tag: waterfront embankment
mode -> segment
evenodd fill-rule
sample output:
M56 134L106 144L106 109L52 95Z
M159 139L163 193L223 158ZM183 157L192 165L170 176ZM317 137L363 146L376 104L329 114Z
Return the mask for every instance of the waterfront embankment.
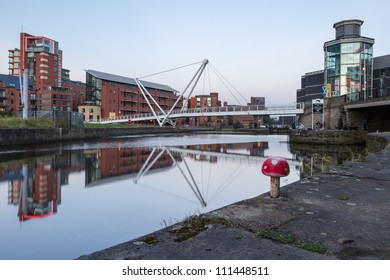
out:
M204 133L235 134L261 134L265 135L272 134L290 134L290 142L294 143L311 144L365 144L365 140L366 132L358 131L340 131L336 130L324 131L293 130L279 129L226 129L204 128L184 128L162 127L152 127L129 127L107 128L14 128L0 128L0 146L35 144L42 144L58 142L83 141L101 139L116 136L127 136L151 134Z
M78 141L100 139L115 136L137 135L150 134L154 134L173 133L177 131L171 127L127 127L123 128L38 128L22 129L18 128L14 129L0 129L0 145L3 146L10 145L33 144L41 144L57 142Z
M289 134L290 136L289 142L293 143L306 144L329 145L362 145L366 144L366 137L367 133L365 131L345 130L291 130Z
M241 201L199 216L191 216L186 220L147 235L104 250L80 257L79 259L390 259L390 210L388 203L390 196L390 133L367 134L367 146L381 150L367 156L360 162L346 162L326 173L320 173L283 187L279 198L270 198L268 192L251 199Z

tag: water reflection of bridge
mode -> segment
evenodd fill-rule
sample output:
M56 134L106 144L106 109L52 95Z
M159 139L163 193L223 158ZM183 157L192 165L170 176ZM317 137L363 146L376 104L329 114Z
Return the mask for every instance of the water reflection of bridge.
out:
M213 157L228 159L235 161L239 161L240 164L245 163L249 164L253 164L257 166L261 166L264 161L266 157L253 156L244 154L227 153L199 150L195 150L186 148L176 147L162 147L158 148L154 148L138 173L134 181L137 184L141 178L147 174L150 169L158 160L162 155L167 154L170 156L175 166L177 166L186 182L202 206L204 207L208 206L200 189L197 181L193 175L192 171L189 167L185 159L186 156L193 155L199 155L209 159ZM291 159L286 159L289 163L291 167L291 164L295 169L295 166L298 161ZM180 160L183 164L183 168L178 164L176 159L173 154L180 156ZM227 177L232 174L227 173ZM153 157L156 153L157 156Z
M144 176L154 175L178 168L188 184L202 205L206 203L197 189L197 184L188 165L189 160L200 162L209 162L210 166L220 160L229 161L241 167L251 165L260 166L265 159L265 151L269 148L267 141L258 142L199 144L165 147L124 147L121 142L106 148L97 147L87 150L65 150L55 154L49 154L37 158L35 162L26 164L21 161L13 161L5 165L0 172L0 181L8 181L8 204L19 205L19 219L23 221L35 218L43 218L55 214L61 202L61 186L68 184L68 177L71 171L80 171L85 169L85 186L89 188L119 181L129 180L134 183L142 184ZM292 167L300 163L293 159L287 159ZM160 187L153 188L161 192ZM33 194L39 194L39 198Z
M245 161L253 163L260 165L265 161L266 156L255 156L243 154L231 153L225 153L210 151L196 150L184 148L176 147L169 147L168 149L173 152L177 152L182 154L183 155L187 154L196 155L200 155L210 157L215 157L234 160ZM294 165L298 162L299 163L296 159L289 158L285 158L288 162L291 165L289 166Z
M185 155L198 161L204 161L215 162L219 159L234 161L238 163L244 163L261 165L265 159L264 152L268 147L268 142L261 142L251 143L243 143L195 145L179 147L170 147L140 148L130 147L126 148L120 147L101 150L99 155L95 158L93 153L88 156L86 160L86 187L96 186L108 181L106 179L112 177L118 180L133 178L132 174L139 174L135 176L139 178L140 174L145 175L153 169L153 174L160 171L162 172L182 161ZM293 158L286 158L292 168L300 163ZM244 149L243 153L233 152L239 149ZM148 164L147 172L145 172L145 164ZM98 181L104 180L104 182Z

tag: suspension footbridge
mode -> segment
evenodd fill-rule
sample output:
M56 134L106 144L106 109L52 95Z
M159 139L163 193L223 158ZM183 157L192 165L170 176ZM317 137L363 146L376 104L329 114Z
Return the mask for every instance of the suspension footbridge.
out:
M296 116L304 113L304 103L297 103L287 106L281 106L265 107L265 105L230 106L220 107L203 107L189 108L185 105L180 108L179 102L186 104L185 100L189 100L196 86L206 67L210 62L205 59L183 91L177 98L172 107L167 111L164 110L149 91L139 78L134 79L139 90L150 109L151 112L116 116L108 118L102 118L96 121L90 121L90 123L99 123L104 124L113 123L149 121L153 120L157 122L160 127L167 123L175 127L178 119L190 117L212 117L235 116L267 116L271 115L286 116ZM229 84L244 99L245 99L224 77L214 66L211 66L220 79L225 79L224 85ZM143 78L182 68L186 66L176 68L142 77ZM233 94L232 90L228 89L231 94L238 100Z

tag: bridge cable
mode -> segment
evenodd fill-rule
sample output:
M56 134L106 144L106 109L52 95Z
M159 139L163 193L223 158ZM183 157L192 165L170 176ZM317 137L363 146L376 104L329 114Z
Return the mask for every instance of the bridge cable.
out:
M213 68L215 75L216 73L216 75L220 80L222 83L234 98L237 101L239 105L243 105L241 103L234 94L231 90L226 84L216 71Z
M247 99L232 85L229 81L215 66L210 63L210 65L212 69L217 75L220 79L221 81L233 96L240 105L242 105L241 104L235 96L233 92L226 86L225 82L222 81L225 80L236 92L246 103L249 103ZM222 76L223 80L221 78Z
M248 166L242 165L243 161L240 161L240 163L237 168L235 168L233 172L230 173L230 174L218 188L213 194L209 201L210 202L220 195L228 186L240 176L241 176L243 171L247 169ZM240 170L241 168L242 170L242 171Z
M209 91L211 94L211 84L210 73L210 69L211 68L207 67L208 76L209 82Z
M193 63L178 67L170 69L163 71L158 72L151 74L140 77L137 79L140 79L156 75L165 73L176 70L180 69L194 65L204 62L202 61L198 62Z

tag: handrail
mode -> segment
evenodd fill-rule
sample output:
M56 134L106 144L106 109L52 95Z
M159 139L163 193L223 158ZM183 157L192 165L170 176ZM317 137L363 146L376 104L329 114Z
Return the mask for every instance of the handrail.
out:
M175 110L171 111L171 116L178 115L196 114L207 113L217 113L240 112L261 112L263 113L269 111L281 111L278 113L282 114L283 112L288 113L290 111L303 110L305 104L301 103L295 103L297 104L286 106L273 106L269 107L262 105L231 106L221 107L189 108L191 109ZM118 120L134 120L138 119L145 118L155 119L156 117L162 119L167 115L161 112L155 112L156 116L152 112L148 113L143 113L124 115L113 118L103 118L96 122L108 122Z

